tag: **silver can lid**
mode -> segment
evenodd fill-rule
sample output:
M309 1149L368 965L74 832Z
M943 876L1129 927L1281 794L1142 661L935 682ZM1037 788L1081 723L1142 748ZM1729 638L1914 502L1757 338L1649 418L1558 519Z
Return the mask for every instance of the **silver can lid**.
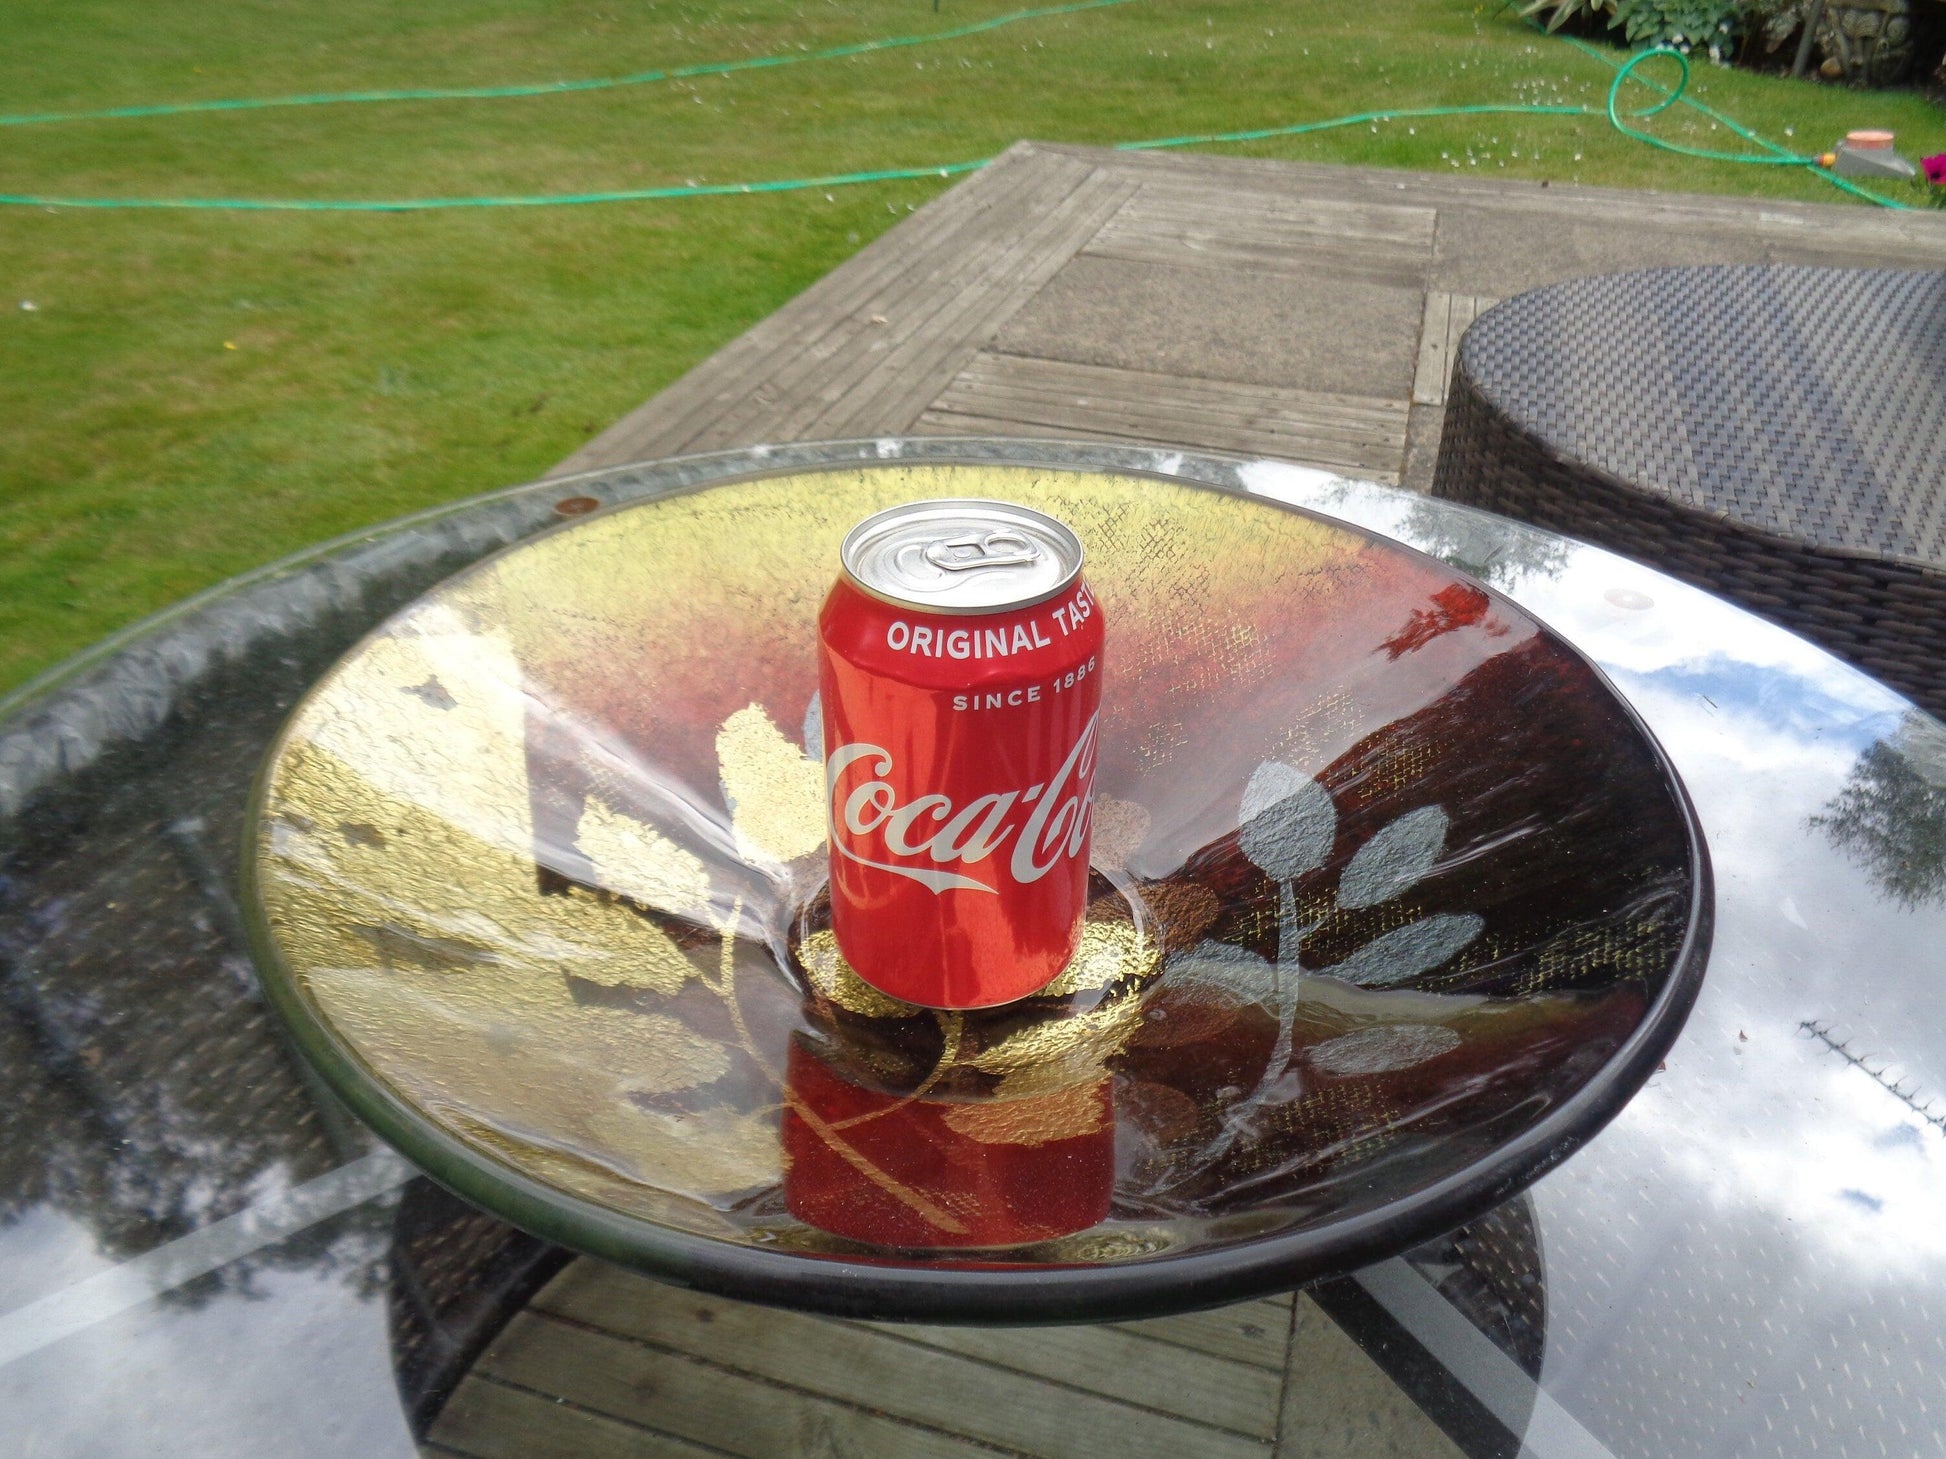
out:
M1060 593L1079 577L1083 556L1080 541L1071 529L1053 517L1019 505L980 499L940 499L905 504L878 512L857 525L845 536L840 553L843 570L855 585L872 596L897 605L946 614L985 614L1025 607Z

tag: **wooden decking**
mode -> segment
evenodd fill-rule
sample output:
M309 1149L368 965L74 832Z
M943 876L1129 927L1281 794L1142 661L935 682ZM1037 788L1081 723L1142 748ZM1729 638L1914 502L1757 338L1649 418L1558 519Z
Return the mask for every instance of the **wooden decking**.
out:
M992 1459L994 1453L1064 1459L1337 1459L1457 1459L1458 1452L1308 1300L1278 1297L1206 1313L1112 1326L1023 1329L915 1327L832 1321L721 1301L582 1260L566 1270L503 1332L444 1408L425 1452L479 1459L620 1459L624 1456L855 1456L859 1459Z
M1662 264L1792 262L1931 268L1946 266L1946 217L1483 181L1479 179L1023 144L906 221L563 462L557 473L732 446L896 434L998 434L1124 441L1272 456L1422 488L1430 479L1452 355L1467 322L1501 297L1570 276ZM685 1293L584 1260L570 1267L501 1335L441 1415L428 1452L492 1459L604 1456L1243 1456L1451 1459L1452 1445L1306 1297L1272 1299L1203 1315L1108 1327L987 1331L878 1326L770 1312Z
M1453 347L1478 310L1511 293L1581 274L1676 263L1795 262L1930 268L1946 267L1946 218L1835 206L1755 202L1156 153L1126 153L1025 143L916 214L560 464L557 473L732 446L894 434L994 434L1130 441L1276 457L1422 488L1430 478Z

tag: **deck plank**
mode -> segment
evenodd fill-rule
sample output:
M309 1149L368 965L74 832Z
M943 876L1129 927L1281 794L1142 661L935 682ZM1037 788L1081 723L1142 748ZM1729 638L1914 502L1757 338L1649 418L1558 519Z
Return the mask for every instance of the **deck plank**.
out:
M1106 1327L975 1328L874 1325L872 1329L930 1348L971 1358L1032 1377L1051 1377L1089 1391L1267 1441L1275 1438L1283 1374Z
M579 1263L557 1278L534 1304L563 1330L602 1344L626 1339L725 1368L829 1402L845 1404L928 1429L1051 1459L1127 1459L1194 1454L1212 1459L1264 1459L1265 1441L1048 1378L1032 1376L877 1328L775 1311L695 1294ZM541 1355L559 1369L565 1360Z
M545 1395L476 1376L466 1378L440 1413L422 1454L460 1455L467 1459L711 1459L724 1451L704 1446L667 1433L581 1409Z
M776 400L749 402L758 410L769 410L767 421L776 440L804 438L816 419L862 379L883 367L895 353L937 333L951 332L954 308L963 295L992 289L1007 262L1031 246L1022 236L1018 219L1059 212L1096 169L1029 162L1019 167L1011 189L990 199L990 206L931 248L908 259L904 268L884 278L861 303L856 318L780 367L773 382L786 392ZM733 412L717 423L716 434L735 433L740 417Z
M1410 203L1390 203L1241 192L1200 179L1144 180L1138 197L1122 210L1121 219L1149 216L1188 222L1209 222L1266 241L1277 241L1295 233L1328 245L1350 238L1366 245L1395 246L1409 254L1423 254L1431 249L1436 234L1436 210Z
M805 1454L842 1454L860 1459L991 1459L991 1450L927 1426L911 1424L861 1406L755 1376L732 1366L594 1331L530 1312L517 1317L481 1358L477 1370L493 1378L655 1433L666 1434L748 1459Z
M1303 440L1251 438L1236 433L1183 431L1158 420L1126 422L1120 429L1104 428L1101 421L1086 427L1031 418L1028 412L1013 413L998 408L989 413L976 415L929 409L912 425L913 434L954 437L998 437L1109 444L1133 444L1174 448L1187 447L1214 454L1280 460L1387 484L1396 484L1402 479L1400 466L1378 467L1342 451L1315 449L1315 443Z
M928 414L931 428L944 429L941 415L967 422L1111 433L1124 438L1275 457L1396 481L1402 464L1407 420L1407 402L1292 390L982 352L946 388Z
M1293 1297L1284 1295L1197 1312L1117 1324L1120 1329L1143 1337L1282 1372L1288 1350Z
M1466 176L1451 172L1427 172L1156 151L1115 152L1117 166L1142 180L1169 179L1234 194L1417 206L1481 210L1530 218L1541 228L1549 219L1610 220L1686 230L1712 228L1777 244L1832 247L1851 245L1874 254L1907 250L1936 259L1946 256L1946 220L1925 211L1899 212L1846 205L1659 192ZM1036 152L1099 158L1102 150L1079 144L1037 142Z
M1086 254L1137 261L1253 273L1344 278L1422 287L1433 253L1437 213L1433 209L1314 199L1235 195L1209 185L1163 180L1145 183L1085 247Z
M1039 425L1032 422L992 417L962 415L952 412L929 408L912 424L911 431L914 435L956 437L1008 437L1091 443L1161 445L1172 445L1150 433L1134 434L1100 429Z
M1499 300L1488 296L1455 294L1434 290L1427 293L1420 340L1420 347L1411 399L1414 405L1444 406L1460 337L1475 318Z
M1294 1316L1294 1334L1276 1459L1465 1459L1461 1450L1314 1302L1300 1297Z

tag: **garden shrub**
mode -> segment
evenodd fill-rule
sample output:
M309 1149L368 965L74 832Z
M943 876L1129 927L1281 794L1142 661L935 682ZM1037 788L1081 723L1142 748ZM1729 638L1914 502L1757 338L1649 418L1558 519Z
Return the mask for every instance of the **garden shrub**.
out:
M1796 0L1529 0L1520 10L1524 17L1544 17L1548 29L1589 29L1598 18L1611 30L1620 30L1632 46L1669 46L1685 52L1702 51L1714 61L1727 64L1748 24L1767 27L1786 11L1795 16Z
M1732 58L1747 7L1746 0L1606 0L1611 13L1610 26L1621 30L1629 44L1641 46L1667 46L1686 52L1697 49L1706 52L1712 60L1725 64Z

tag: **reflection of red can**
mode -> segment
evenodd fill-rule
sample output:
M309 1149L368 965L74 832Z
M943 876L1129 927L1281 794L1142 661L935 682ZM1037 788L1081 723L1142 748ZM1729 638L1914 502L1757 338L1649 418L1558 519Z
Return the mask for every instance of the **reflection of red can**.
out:
M847 535L841 553L843 572L820 614L822 712L826 761L833 926L842 951L859 976L897 998L935 1007L980 1008L1028 996L1058 975L1075 952L1086 901L1103 632L1099 609L1081 578L1081 544L1064 524L1035 511L994 501L947 500L911 504L874 515Z
M809 1047L800 1034L790 1044L782 1133L786 1207L799 1219L831 1234L876 1245L913 1248L1012 1246L1044 1241L1089 1228L1108 1217L1114 1181L1114 1127L1110 1079L1106 1076L1065 1089L1016 1099L945 1100L879 1092L847 1079Z

